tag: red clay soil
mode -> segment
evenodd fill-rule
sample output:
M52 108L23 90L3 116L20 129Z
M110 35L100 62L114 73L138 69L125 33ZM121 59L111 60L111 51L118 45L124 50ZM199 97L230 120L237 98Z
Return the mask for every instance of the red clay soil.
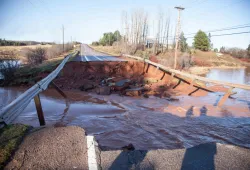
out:
M182 78L180 81L179 77L171 77L170 73L163 72L163 71L151 65L142 62L134 61L128 61L124 62L71 62L67 63L63 69L58 77L54 82L61 88L67 90L76 89L80 89L81 86L91 84L94 88L88 91L96 92L96 88L100 87L101 81L112 77L114 82L125 79L130 79L131 81L128 88L132 88L137 87L144 88L144 94L157 96L162 97L169 97L173 95L181 95L185 94L195 96L203 96L207 95L208 91L198 87L205 87L204 85L196 84L194 81L193 85L190 85L190 80ZM112 93L121 93L122 88L117 90L114 86L111 90L113 90Z

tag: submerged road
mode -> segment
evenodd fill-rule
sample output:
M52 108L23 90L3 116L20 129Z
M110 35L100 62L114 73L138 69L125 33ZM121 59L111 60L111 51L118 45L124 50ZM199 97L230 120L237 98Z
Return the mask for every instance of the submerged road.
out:
M126 61L117 57L111 56L110 55L99 52L96 51L91 48L87 45L85 44L81 44L80 51L80 55L77 56L72 60L75 61L87 62L94 61Z

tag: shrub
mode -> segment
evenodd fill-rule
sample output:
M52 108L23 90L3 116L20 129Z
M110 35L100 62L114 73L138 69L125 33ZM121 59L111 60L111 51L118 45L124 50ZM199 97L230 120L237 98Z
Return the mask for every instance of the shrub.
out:
M247 58L249 57L247 53L247 50L242 49L234 47L235 48L228 48L222 47L220 51L223 53L228 54L229 54L234 57L239 58Z
M45 59L46 61L46 50L47 49L43 48L37 47L39 48L29 50L27 54L28 63L32 65L36 65L42 63Z
M16 56L12 56L12 57L7 58L9 59L0 60L0 74L1 74L0 76L3 76L3 80L1 84L1 86L7 85L14 79L14 75L16 71L19 67L20 66L20 62L18 60Z
M49 59L57 57L63 53L63 45L61 44L56 44L58 45L53 45L49 48L47 50L47 59ZM64 52L65 52L69 51L73 49L73 44L65 44L64 47Z
M194 58L193 60L193 64L198 66L207 67L211 66L212 65L208 62L203 60L197 59L199 58Z
M99 42L95 41L91 43L93 44L91 45L95 46L99 46L100 45Z
M182 56L178 57L178 62L177 60L179 68L184 69L185 68L189 68L194 65L193 57L192 56L187 54L188 53L184 53Z
M67 52L73 49L74 48L73 45L74 44L68 43L64 45L64 52ZM63 51L62 52L63 54Z
M194 65L194 60L192 56L193 55L187 54L189 53L186 53L182 54L183 55L177 57L177 68L180 69L186 69ZM158 59L158 63L159 63L165 66L169 67L173 67L174 65L175 60L174 58L174 54L168 53L170 54L165 54L166 56L160 58L159 56Z

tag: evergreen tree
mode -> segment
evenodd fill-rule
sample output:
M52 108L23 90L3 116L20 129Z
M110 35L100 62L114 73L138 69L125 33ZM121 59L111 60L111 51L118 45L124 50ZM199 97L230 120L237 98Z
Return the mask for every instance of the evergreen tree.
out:
M247 53L250 58L250 44L249 44L247 49Z
M209 50L212 50L213 49L213 45L211 41L211 34L209 32L208 36L209 42Z
M188 48L188 43L187 45L186 39L183 32L182 32L180 36L180 41L179 45L181 52L186 52Z
M204 32L200 30L199 30L195 36L194 39L193 47L194 45L195 49L198 49L204 51L208 51L209 49L209 39L205 32Z
M121 40L121 36L119 31L117 29L114 33L115 39L115 41L120 41Z

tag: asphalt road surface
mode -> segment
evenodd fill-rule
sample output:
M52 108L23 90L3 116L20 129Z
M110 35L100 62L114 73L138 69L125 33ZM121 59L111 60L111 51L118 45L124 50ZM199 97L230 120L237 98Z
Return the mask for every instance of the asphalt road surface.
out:
M85 44L81 44L80 51L80 55L75 57L73 60L74 61L88 62L93 61L125 61L125 60L112 56L102 53L96 51L91 48L87 45Z

